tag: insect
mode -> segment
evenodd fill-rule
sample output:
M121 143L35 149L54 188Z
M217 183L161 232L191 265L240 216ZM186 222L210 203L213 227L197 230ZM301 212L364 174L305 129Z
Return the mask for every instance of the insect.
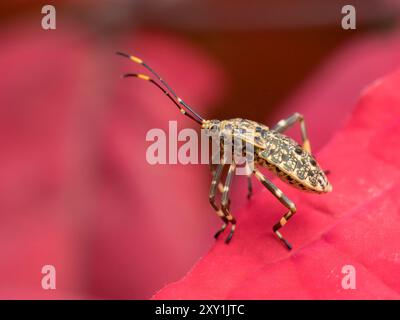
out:
M280 121L271 129L264 125L253 121L239 118L228 120L206 120L198 114L185 102L180 98L176 94L171 88L152 68L139 58L122 52L116 52L147 69L159 82L144 74L132 73L123 74L123 77L135 77L150 82L159 88L175 105L181 113L212 132L237 139L244 142L251 143L254 152L253 165L248 177L248 195L250 199L252 192L251 177L252 173L288 210L277 223L273 225L273 231L290 251L293 247L281 234L280 230L296 212L296 206L281 190L262 174L258 167L262 167L268 169L282 180L292 186L301 190L316 193L326 193L332 191L332 187L326 176L327 172L323 171L311 153L311 148L307 133L304 117L297 112L286 119ZM228 164L223 162L211 167L212 173L212 180L209 195L210 203L223 223L215 235L216 239L230 224L231 228L225 242L230 243L236 227L236 220L230 210L230 194L232 179L237 168L235 162ZM282 133L298 122L300 125L302 145ZM216 201L216 197L218 190L222 193L219 207ZM221 182L223 170L228 167L224 183Z

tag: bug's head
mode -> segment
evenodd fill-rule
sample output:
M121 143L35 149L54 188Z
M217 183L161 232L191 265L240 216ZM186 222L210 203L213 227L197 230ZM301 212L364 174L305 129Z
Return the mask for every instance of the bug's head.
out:
M208 131L208 132L211 136L215 135L219 135L220 131L220 126L221 122L218 120L204 120L202 124L202 128Z

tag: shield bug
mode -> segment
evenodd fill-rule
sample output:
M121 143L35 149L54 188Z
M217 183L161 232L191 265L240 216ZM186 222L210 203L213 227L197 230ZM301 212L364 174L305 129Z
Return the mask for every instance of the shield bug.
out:
M129 73L122 75L126 77L135 77L150 82L157 87L172 101L182 114L188 117L200 125L204 129L209 130L215 134L222 134L252 145L254 154L252 168L248 176L248 198L252 193L252 187L250 178L253 174L288 210L273 227L273 231L289 250L293 248L279 231L296 212L296 206L283 192L260 172L257 167L266 168L288 184L303 191L318 193L332 192L332 187L327 178L326 171L322 170L312 154L305 123L304 118L301 114L295 113L286 119L281 120L271 129L264 125L254 121L239 118L227 120L206 120L193 110L189 105L176 95L172 89L155 71L140 58L121 52L116 53L144 67L153 75L155 79L143 74ZM214 167L211 164L212 180L209 195L210 204L223 222L222 226L215 235L216 239L231 224L231 228L225 242L230 243L236 227L236 220L230 210L230 187L236 168L236 162L228 163L221 162ZM302 145L282 133L298 122L300 125ZM222 173L225 167L229 167L223 185L222 183ZM219 206L216 202L216 195L219 190L222 194ZM221 142L221 152L223 147Z

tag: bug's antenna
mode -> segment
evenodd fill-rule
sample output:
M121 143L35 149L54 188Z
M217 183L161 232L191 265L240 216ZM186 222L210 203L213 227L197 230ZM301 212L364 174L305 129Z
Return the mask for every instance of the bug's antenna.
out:
M187 116L196 122L200 124L202 124L202 120L197 119L195 118L190 114L185 111L175 100L171 95L169 92L168 92L155 81L148 76L147 75L131 73L128 73L121 76L125 78L130 77L135 77L150 82L159 88L163 93L167 95L170 100L175 104L182 114Z
M141 65L151 72L170 92L175 98L178 102L178 103L182 105L194 115L201 123L205 120L198 114L188 105L180 98L179 98L171 87L162 79L160 75L154 71L151 67L147 65L144 61L137 57L121 52L116 52L116 54L120 55L129 59L132 61Z

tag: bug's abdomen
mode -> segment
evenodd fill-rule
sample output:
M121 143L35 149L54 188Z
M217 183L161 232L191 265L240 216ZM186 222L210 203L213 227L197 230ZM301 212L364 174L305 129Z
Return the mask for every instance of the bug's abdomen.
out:
M265 149L259 151L258 156L258 163L267 168L274 173L285 182L290 184L300 189L315 192L323 192L328 182L326 177L311 154L306 151L294 140L282 134L272 131L270 131L266 142Z

